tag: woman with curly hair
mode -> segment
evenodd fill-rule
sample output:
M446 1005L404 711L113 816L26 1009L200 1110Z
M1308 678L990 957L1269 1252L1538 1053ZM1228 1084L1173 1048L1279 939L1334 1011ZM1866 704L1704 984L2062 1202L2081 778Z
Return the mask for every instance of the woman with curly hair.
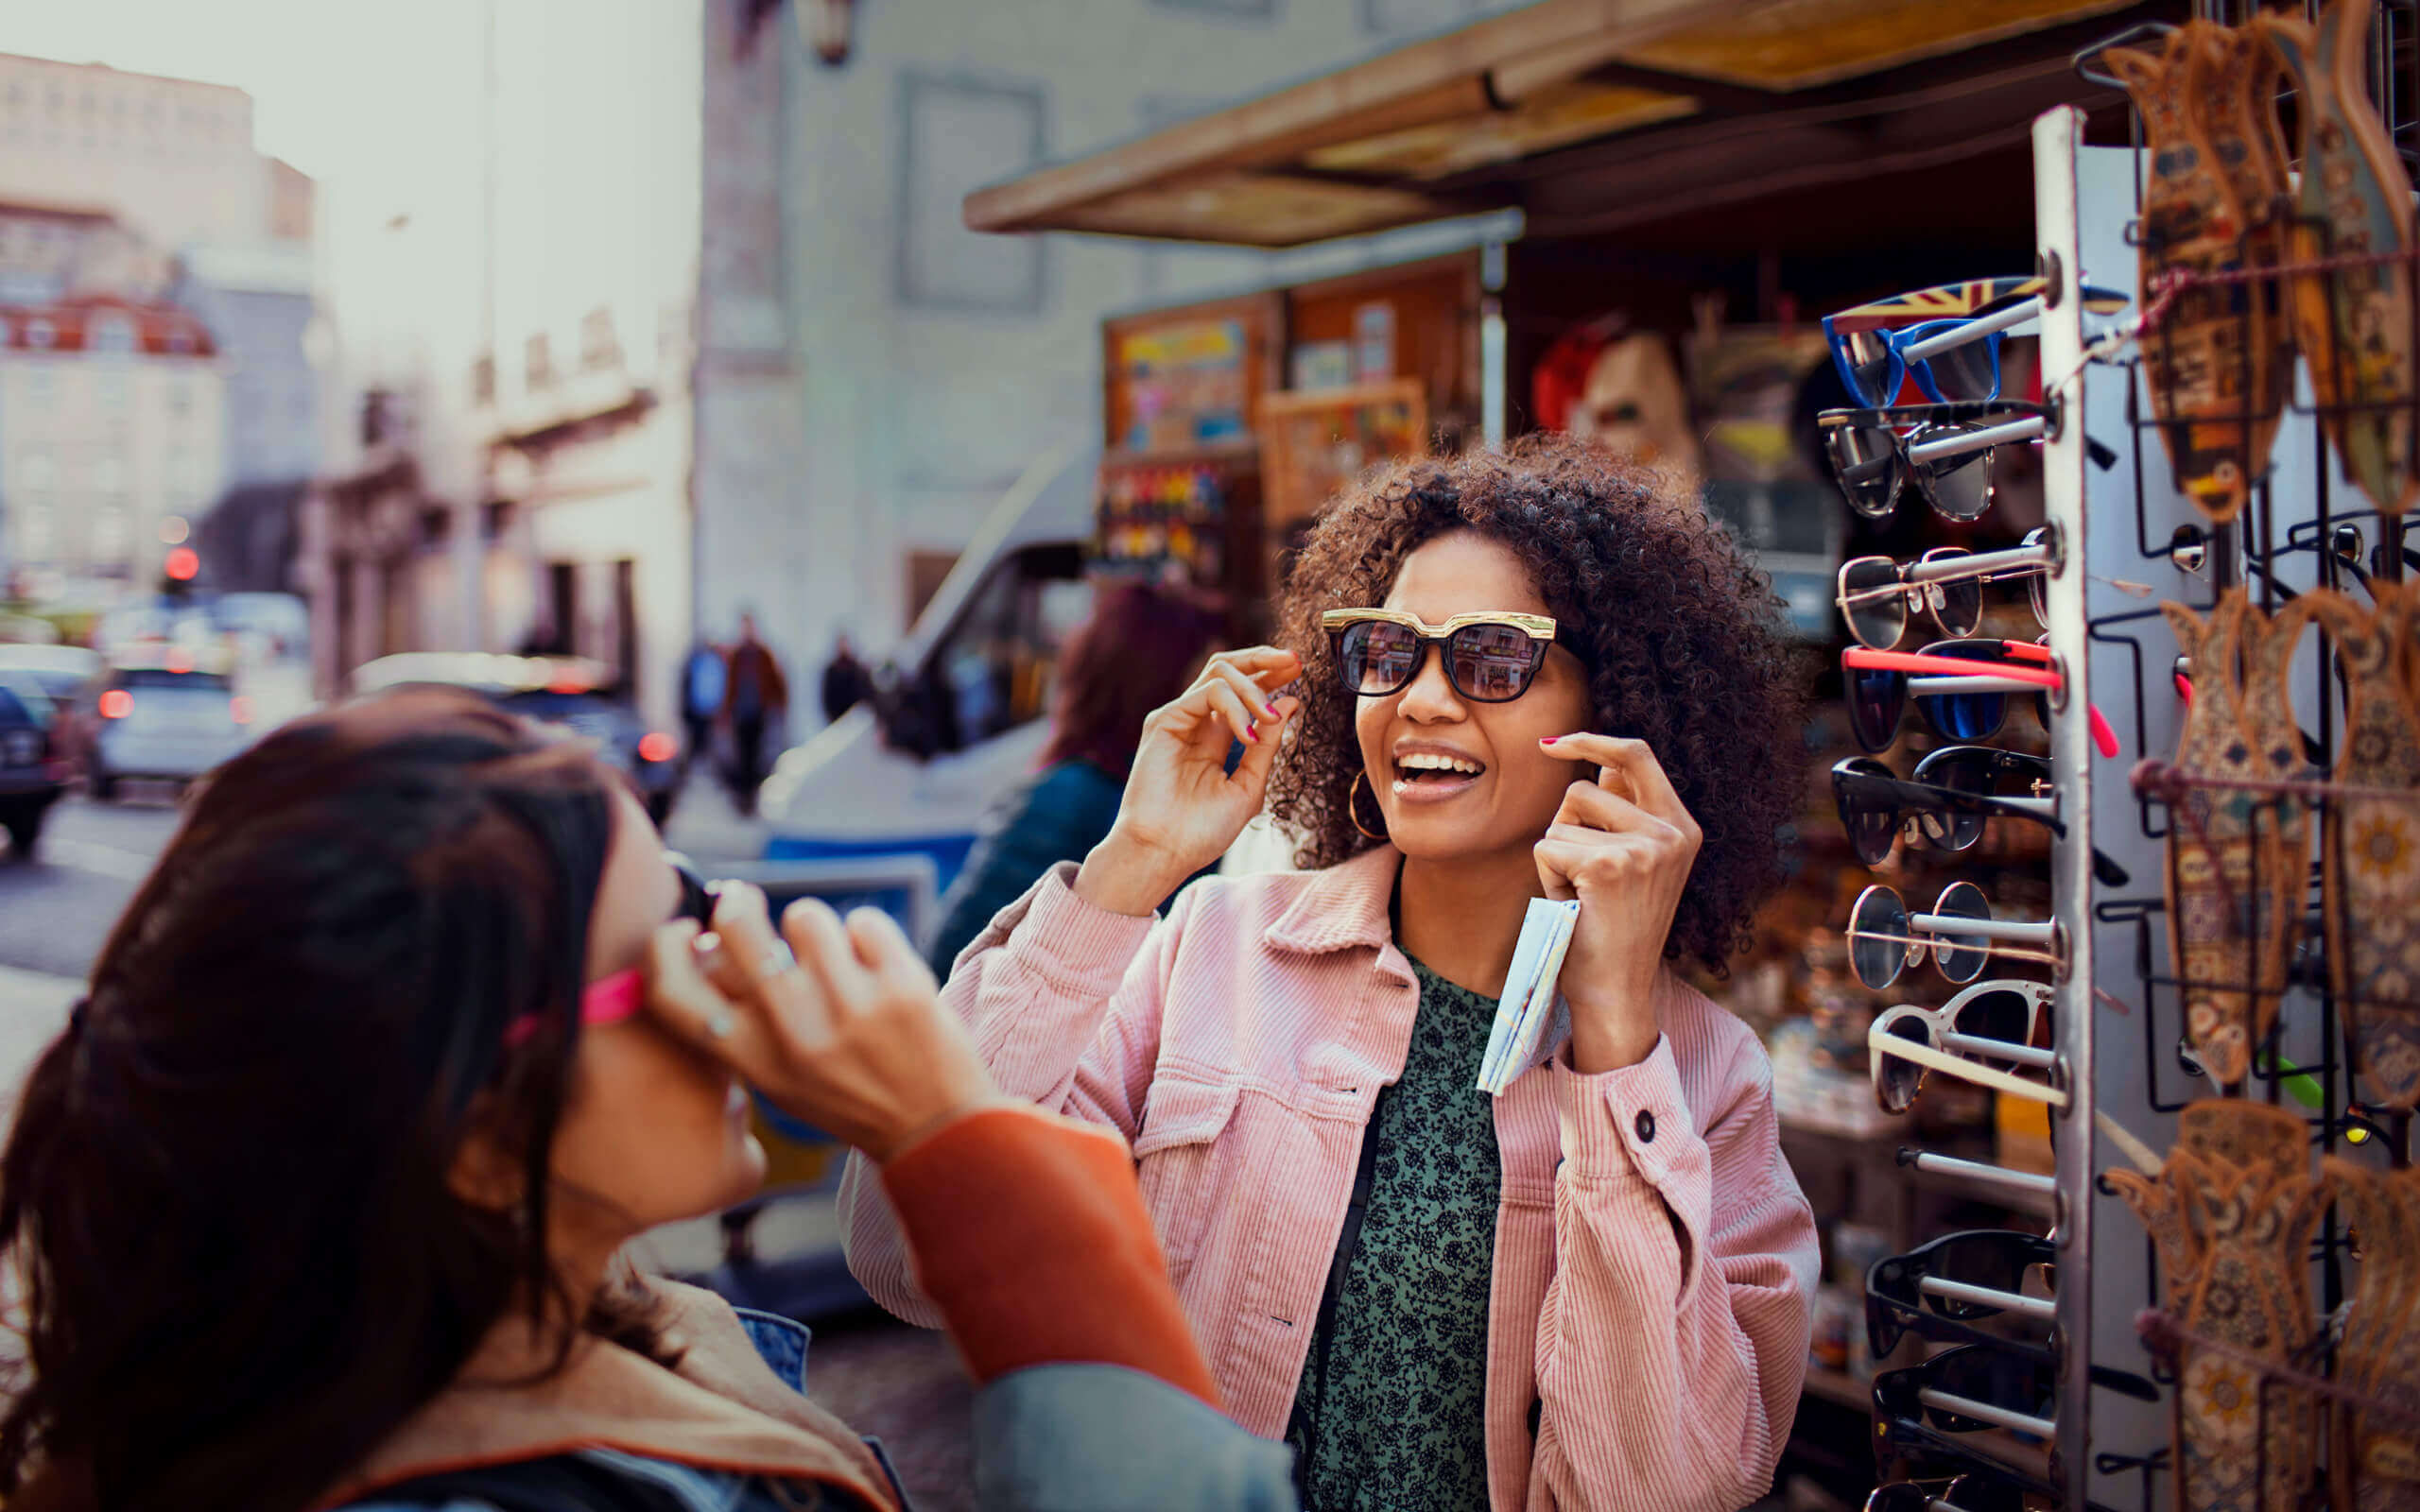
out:
M1150 723L1111 834L1081 862L1048 874L976 940L946 988L1002 1088L1125 1137L1182 1298L1236 1420L1293 1444L1306 1507L1735 1509L1763 1495L1789 1432L1802 1378L1818 1251L1812 1215L1780 1152L1767 1058L1748 1028L1676 978L1666 963L1687 957L1720 972L1779 872L1778 833L1800 799L1798 679L1768 583L1695 505L1603 455L1555 443L1386 470L1338 500L1306 544L1288 592L1284 646L1225 653ZM1577 928L1560 978L1570 1038L1491 1101L1474 1083L1529 902L1537 896L1578 900ZM854 1169L844 1194L852 1267L878 1299L908 1318L935 1323L871 1174ZM1198 883L1155 924L1159 900L1230 843L1265 799L1308 870Z

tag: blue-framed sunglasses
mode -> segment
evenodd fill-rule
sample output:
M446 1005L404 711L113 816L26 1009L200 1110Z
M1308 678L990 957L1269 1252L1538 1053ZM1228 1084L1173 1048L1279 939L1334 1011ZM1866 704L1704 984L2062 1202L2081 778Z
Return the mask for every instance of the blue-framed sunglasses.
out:
M1892 405L1909 378L1936 404L1988 402L1999 397L2002 334L2040 315L2045 280L2033 277L1973 280L1914 291L1828 316L1822 322L1839 374L1858 403L1873 408ZM2124 308L2128 300L2119 292L2085 285L2082 292L2088 312L2112 315Z

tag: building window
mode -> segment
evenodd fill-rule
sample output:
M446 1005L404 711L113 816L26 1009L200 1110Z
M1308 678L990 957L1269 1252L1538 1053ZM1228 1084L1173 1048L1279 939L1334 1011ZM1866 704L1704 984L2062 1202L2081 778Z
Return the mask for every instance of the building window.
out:
M95 507L93 517L92 556L95 562L106 564L122 560L129 548L129 511L123 495L110 495L102 498Z
M132 320L123 316L112 315L100 318L94 325L89 345L94 352L122 354L136 351L136 330Z
M27 347L37 350L47 350L55 345L57 333L55 325L48 318L35 317L25 321L24 337Z
M961 201L976 189L1013 176L1038 163L1044 157L1045 100L1042 90L909 75L903 77L901 116L904 149L899 158L897 294L907 305L983 312L1039 314L1045 303L1044 243L1040 237L985 235L964 228Z

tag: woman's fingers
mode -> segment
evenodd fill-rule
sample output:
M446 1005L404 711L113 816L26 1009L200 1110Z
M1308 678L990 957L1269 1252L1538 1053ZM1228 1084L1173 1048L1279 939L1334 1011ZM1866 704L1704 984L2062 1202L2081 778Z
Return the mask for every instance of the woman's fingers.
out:
M698 958L696 944L700 931L694 921L683 919L663 925L650 936L644 968L648 986L647 1005L659 1022L677 1038L701 1048L717 1059L742 1071L764 1064L769 1051L764 1030L755 1018L709 981Z
M1557 824L1577 825L1599 832L1658 833L1672 833L1673 827L1661 818L1597 782L1574 782L1567 790L1556 816Z
M1208 667L1233 667L1250 676L1266 687L1279 686L1300 674L1300 658L1290 650L1273 646L1262 645L1219 653L1209 660Z
M1235 740L1250 746L1257 742L1256 717L1235 689L1223 680L1213 680L1201 690L1209 707L1227 724Z
M899 991L919 990L927 995L938 993L938 988L926 964L894 919L878 908L863 907L853 910L843 923L859 959L885 988Z
M1651 747L1642 740L1582 732L1542 743L1541 750L1557 759L1592 763L1627 782L1632 799L1642 809L1688 834L1694 834L1698 828ZM1600 775L1600 784L1610 786Z
M1301 708L1300 700L1288 696L1275 700L1276 716L1262 719L1256 742L1247 743L1236 775L1254 793L1262 790L1282 744L1280 738L1287 723Z

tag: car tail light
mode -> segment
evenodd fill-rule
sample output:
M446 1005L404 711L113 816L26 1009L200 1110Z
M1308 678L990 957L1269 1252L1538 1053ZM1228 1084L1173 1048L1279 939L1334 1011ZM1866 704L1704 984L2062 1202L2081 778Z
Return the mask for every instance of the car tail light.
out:
M229 701L229 710L232 720L238 725L245 725L251 722L253 716L253 709L250 699L242 696L233 696Z
M130 693L122 687L105 691L98 699L97 709L102 717L109 719L124 718L130 713L132 702Z
M657 763L669 762L677 754L677 746L673 736L662 731L650 731L638 742L637 753L642 760Z

